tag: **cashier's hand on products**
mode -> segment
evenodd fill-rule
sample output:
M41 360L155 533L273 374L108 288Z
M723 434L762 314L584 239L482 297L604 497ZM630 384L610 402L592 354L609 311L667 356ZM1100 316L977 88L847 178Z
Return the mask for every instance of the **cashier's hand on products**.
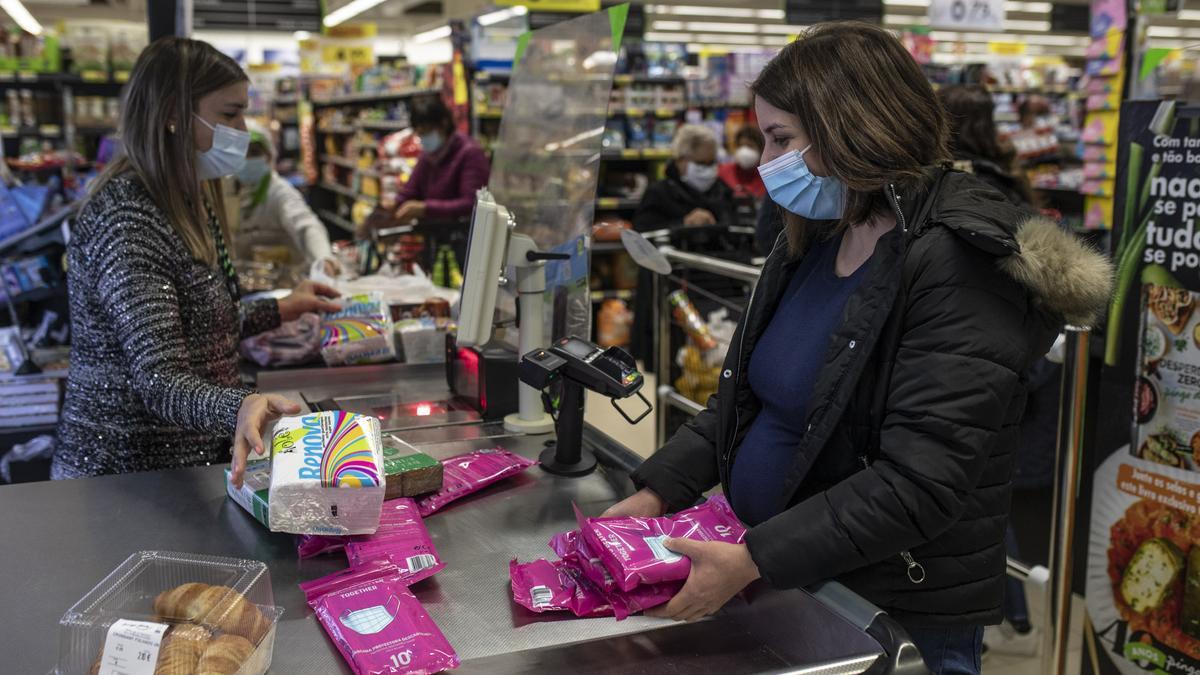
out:
M235 487L241 489L248 458L252 452L259 455L264 454L263 430L272 422L284 415L295 415L301 413L301 406L284 397L275 395L251 394L244 399L238 412L233 449L231 480Z
M683 538L668 538L662 542L665 547L690 559L691 569L688 578L679 592L667 604L645 612L651 616L691 622L701 619L718 611L735 595L761 576L745 544L732 544L721 542L699 541Z
M685 226L700 226L715 225L716 221L715 216L709 211L705 209L696 208L685 216L683 222Z
M424 217L426 213L426 207L423 201L410 200L405 202L399 207L395 213L395 220L401 224L404 224L410 221Z
M341 311L342 307L338 304L330 301L329 298L336 298L341 295L337 290L326 285L307 280L297 285L291 294L278 301L278 305L281 321L286 322L296 320L303 314L308 312L321 313Z

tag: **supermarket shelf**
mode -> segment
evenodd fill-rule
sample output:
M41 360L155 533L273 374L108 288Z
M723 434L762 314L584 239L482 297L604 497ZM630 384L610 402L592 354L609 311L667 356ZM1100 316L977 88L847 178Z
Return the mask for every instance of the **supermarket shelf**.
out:
M327 222L349 233L354 233L356 228L352 222L328 210L320 210L317 215Z
M625 108L612 111L608 113L609 118L620 117L644 117L652 115L659 118L666 119L674 118L684 114L687 110L684 108Z
M370 121L362 121L358 123L359 127L365 130L384 131L401 131L410 128L410 125L396 120L374 120Z
M671 154L669 149L652 148L650 149L635 149L613 150L606 150L602 152L602 159L609 160L665 160L670 159Z
M435 89L410 89L392 92L369 92L339 96L326 99L317 99L312 101L314 108L346 105L359 105L405 99L423 95L435 95L440 92Z
M331 164L356 171L358 168L357 162L351 159L329 154L323 154L320 156L321 162Z
M596 200L596 208L599 210L636 210L640 204L640 200L614 197L601 197Z
M1077 195L1082 194L1079 187L1046 187L1032 186L1032 189L1047 192L1054 192Z
M75 125L75 131L77 134L92 135L104 135L116 132L116 126L110 125Z
M0 251L6 250L27 239L47 231L59 225L68 217L74 213L76 206L70 205L62 208L25 230L10 236L0 241Z
M359 175L368 177L377 178L382 176L381 172L375 169L369 168L357 168L356 170Z
M36 127L6 127L0 128L0 135L11 138L33 137L38 138L61 138L63 134L63 128L58 125L41 125Z
M296 94L291 95L277 96L272 99L271 103L278 105L293 105L298 104L300 99Z
M92 76L86 77L71 73L38 73L22 71L0 71L0 89L13 87L28 88L42 88L51 87L56 88L65 86L78 87L90 90L107 89L117 91L125 84L122 80L110 79L107 73L96 73Z
M502 116L503 110L498 108L488 108L486 109L476 108L475 115L478 119L500 119Z
M641 75L619 74L613 77L614 84L646 83L655 84L682 84L686 83L686 78L682 76L659 76Z
M317 130L319 133L332 134L353 134L357 132L357 128L349 125L330 125L325 127L318 127Z
M591 300L595 303L611 299L617 299L627 301L632 300L634 293L632 290L597 290L591 292Z

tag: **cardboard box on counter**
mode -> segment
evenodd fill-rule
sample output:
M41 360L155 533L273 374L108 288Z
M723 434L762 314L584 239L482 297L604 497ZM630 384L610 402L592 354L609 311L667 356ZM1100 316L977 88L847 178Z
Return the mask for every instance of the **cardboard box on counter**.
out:
M241 506L257 520L269 529L269 515L268 498L270 483L270 461L265 461L249 463L245 472L243 485L240 489L235 487L231 481L231 468L225 468L226 487L228 496Z

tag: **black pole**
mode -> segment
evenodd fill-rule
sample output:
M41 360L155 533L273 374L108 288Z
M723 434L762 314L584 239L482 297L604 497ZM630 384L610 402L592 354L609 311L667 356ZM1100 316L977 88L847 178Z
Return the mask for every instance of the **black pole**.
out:
M563 378L563 388L556 427L557 441L549 442L539 459L541 467L550 474L575 477L589 474L595 469L597 461L593 453L582 448L584 401L584 390L581 384L572 380Z
M167 36L188 37L191 31L192 0L149 0L146 4L147 19L150 41Z

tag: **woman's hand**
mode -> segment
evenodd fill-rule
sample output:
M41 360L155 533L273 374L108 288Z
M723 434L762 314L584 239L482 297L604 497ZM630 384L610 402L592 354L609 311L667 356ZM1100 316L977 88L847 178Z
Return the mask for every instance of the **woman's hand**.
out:
M717 221L714 215L708 210L700 208L694 209L685 216L683 222L685 226L698 226L715 225Z
M280 316L283 322L291 321L299 318L303 313L310 312L322 313L339 311L343 308L336 303L329 301L328 298L335 298L341 296L337 290L325 285L307 280L297 285L291 294L278 301Z
M395 211L395 220L402 225L408 223L409 221L421 218L426 215L426 206L424 201L410 200L405 202Z
M650 517L662 516L666 511L666 504L659 495L648 488L643 488L634 494L609 508L600 517L625 517L629 516Z
M241 488L248 458L251 453L265 454L264 443L262 435L267 425L284 415L294 415L301 412L301 406L282 396L273 395L251 394L244 399L239 410L234 438L231 479L236 488Z
M741 590L761 576L757 567L744 544L699 541L683 538L668 538L663 543L666 548L689 558L691 563L690 573L683 587L667 604L646 612L651 616L674 619L678 621L695 621L716 612Z

